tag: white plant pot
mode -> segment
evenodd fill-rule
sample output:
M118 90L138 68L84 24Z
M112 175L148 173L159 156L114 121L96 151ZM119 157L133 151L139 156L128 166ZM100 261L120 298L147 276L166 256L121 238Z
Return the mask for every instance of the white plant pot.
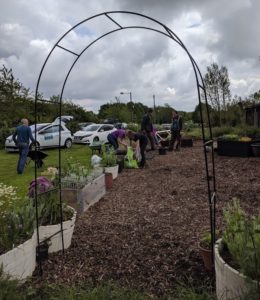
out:
M113 180L117 178L118 174L118 168L119 166L117 165L115 166L109 167L105 167L104 170L105 173L111 173L113 177Z
M59 232L61 229L60 223L55 225L51 225L41 226L39 228L39 241L41 242L51 237L47 242L49 245L48 253L58 252L59 251L63 249L62 246L62 236L61 232ZM76 216L76 212L71 206L70 208L74 211L73 216L71 220L65 221L61 224L63 224L63 233L64 249L67 249L71 244L72 237L75 225Z
M36 235L34 231L33 237L22 244L11 250L5 253L0 256L0 264L3 268L4 273L9 275L13 278L18 279L24 279L28 276L30 276L33 274L36 264Z
M216 285L217 300L244 299L244 296L248 294L252 289L256 288L257 284L256 282L251 280L231 267L224 261L220 255L223 249L223 243L221 238L216 243L214 248L215 258ZM245 298L246 300L250 298Z

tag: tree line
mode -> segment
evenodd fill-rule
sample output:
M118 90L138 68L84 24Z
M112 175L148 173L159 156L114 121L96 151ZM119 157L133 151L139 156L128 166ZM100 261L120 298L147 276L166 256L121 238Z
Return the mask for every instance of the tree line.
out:
M260 90L243 99L238 96L232 97L230 89L230 81L227 67L223 66L219 67L215 62L206 68L207 70L204 79L212 126L238 126L244 123L244 107L253 103L260 102ZM6 135L10 133L10 129L18 124L21 118L27 117L32 124L35 120L35 101L31 91L22 84L19 80L14 77L12 69L7 69L4 65L0 70L0 143L2 143ZM98 114L86 110L82 107L67 100L63 101L62 110L62 115L73 115L75 124L79 122L101 122L105 119L111 118L116 119L121 122L140 124L143 116L147 111L149 107L134 99L134 102L121 103L117 97L117 101L113 103L111 101L101 106ZM38 111L36 120L38 123L47 122L52 122L59 114L59 96L55 95L50 98L51 102L38 102ZM171 123L172 107L168 104L156 106L154 110L154 123L160 124L165 123ZM200 124L200 108L198 104L193 112L180 112L184 121L191 121ZM202 100L204 100L201 106L202 113L205 114L206 110L205 101L202 93ZM38 99L43 99L42 95L38 95Z

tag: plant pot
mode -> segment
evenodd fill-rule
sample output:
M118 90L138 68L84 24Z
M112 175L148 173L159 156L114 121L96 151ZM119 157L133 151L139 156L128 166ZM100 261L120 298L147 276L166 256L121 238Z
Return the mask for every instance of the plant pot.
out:
M113 176L113 180L117 178L118 174L118 165L110 167L105 167L104 169L104 173L111 173Z
M229 156L244 157L248 157L252 155L251 142L238 141L218 140L217 143L217 151L218 155Z
M11 250L5 253L0 256L0 266L2 266L4 273L9 275L13 278L20 279L24 279L28 276L30 276L33 274L36 264L36 235L34 231L33 237L22 244Z
M257 282L252 280L236 270L231 267L222 259L221 254L223 250L224 245L221 238L216 243L214 248L215 260L216 284L216 288L217 300L244 299L252 299L247 297L248 293L253 290L257 288Z
M170 141L168 140L163 140L161 141L160 142L161 146L164 147L169 147Z
M182 138L181 141L181 147L193 147L193 140L190 138Z
M212 258L212 251L211 249L207 249L201 246L200 242L198 246L199 248L199 252L203 260L205 266L207 270L212 271L213 271L214 267L213 261Z
M39 239L40 243L45 241L48 243L49 247L48 253L58 252L59 251L63 249L62 244L62 236L61 231L60 233L61 228L60 224L57 224L53 225L39 226ZM76 217L76 211L71 207L73 211L73 216L71 220L64 221L62 224L63 228L63 233L64 249L67 249L71 244L72 237L74 229Z
M252 150L255 157L260 157L260 143L253 143L252 145L251 143Z
M106 189L108 189L112 188L113 184L113 177L112 173L105 173L105 181Z
M158 149L159 155L166 155L167 151L166 152L167 149L163 147L162 147Z
M48 258L48 251L49 247L48 243L41 243L43 244L38 244L40 245L36 247L36 260L37 262L42 261Z

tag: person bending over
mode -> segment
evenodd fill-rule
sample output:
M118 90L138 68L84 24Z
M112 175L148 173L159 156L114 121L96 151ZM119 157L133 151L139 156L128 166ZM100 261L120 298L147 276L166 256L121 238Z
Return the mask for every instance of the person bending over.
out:
M144 168L146 162L145 153L148 142L147 136L145 134L137 133L134 132L130 130L127 133L127 137L129 138L130 142L132 141L136 142L136 149L137 151L140 150L141 158L140 163L139 161L139 166L140 168Z
M110 145L111 144L114 148L116 151L119 147L119 144L124 145L126 147L127 147L127 143L124 140L126 136L126 134L125 130L121 129L116 129L118 130L111 132L113 133L108 134L107 139Z

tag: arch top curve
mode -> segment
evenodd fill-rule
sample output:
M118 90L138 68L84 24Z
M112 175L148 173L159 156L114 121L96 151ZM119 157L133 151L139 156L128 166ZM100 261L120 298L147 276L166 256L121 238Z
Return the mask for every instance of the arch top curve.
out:
M61 109L63 94L67 81L72 70L83 53L92 45L101 39L108 35L118 31L133 28L140 28L154 31L164 35L177 43L185 51L189 58L194 71L197 89L198 98L200 106L200 113L204 155L206 171L206 175L209 207L210 211L210 218L212 249L215 241L215 213L216 191L215 177L214 154L212 135L206 91L202 75L196 62L180 38L169 28L161 22L153 18L140 13L125 11L107 11L87 18L78 23L64 33L58 40L48 54L42 66L37 82L35 96L35 124L37 121L37 104L39 92L39 86L43 72L48 61L54 50L58 48L71 54L75 58L65 77L60 94L59 105L59 113L61 116ZM103 17L113 25L114 29L106 32L101 35L96 37L84 47L82 51L78 53L62 44L61 41L70 33L82 24L101 17ZM125 15L133 15L144 18L158 25L161 30L152 28L148 26L124 26L117 20L113 17L120 14ZM203 116L201 102L201 94L203 94L207 109L207 118L209 129L210 142L206 142L205 130ZM59 149L59 170L61 170L60 166L61 164L61 155ZM211 153L209 156L207 146L211 147ZM61 136L59 132L59 147L61 144ZM37 177L36 164L35 166L35 180ZM61 177L61 171L59 171L59 182ZM211 161L212 167L208 167ZM35 139L37 134L35 129ZM61 187L60 183L59 188ZM61 117L60 122L61 124Z

